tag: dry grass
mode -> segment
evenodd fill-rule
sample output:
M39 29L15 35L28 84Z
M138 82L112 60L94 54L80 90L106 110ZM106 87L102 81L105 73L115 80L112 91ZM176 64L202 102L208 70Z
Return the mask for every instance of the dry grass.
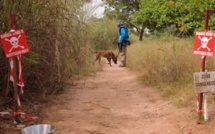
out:
M128 49L128 67L139 74L139 80L145 84L151 86L155 86L162 91L162 95L168 99L170 99L174 104L178 106L183 107L196 103L196 93L194 92L193 81L193 72L200 72L200 66L201 56L193 54L193 38L182 39L170 36L169 38L144 38L142 42L136 42L131 45ZM214 58L207 58L206 63L206 70L213 70L215 66Z

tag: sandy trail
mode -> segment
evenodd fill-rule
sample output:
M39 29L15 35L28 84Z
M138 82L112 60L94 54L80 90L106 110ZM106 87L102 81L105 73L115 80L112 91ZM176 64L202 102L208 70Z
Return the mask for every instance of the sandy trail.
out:
M110 67L109 65L105 65L101 72L98 72L95 77L90 77L85 80L75 82L75 86L70 86L68 92L57 97L55 101L55 105L48 107L47 114L47 118L43 121L46 123L50 123L56 126L56 130L54 134L214 134L215 132L212 122L200 124L197 124L197 117L194 108L188 109L177 108L168 101L162 98L156 89L139 84L136 79L136 75L127 68L119 68L117 64Z

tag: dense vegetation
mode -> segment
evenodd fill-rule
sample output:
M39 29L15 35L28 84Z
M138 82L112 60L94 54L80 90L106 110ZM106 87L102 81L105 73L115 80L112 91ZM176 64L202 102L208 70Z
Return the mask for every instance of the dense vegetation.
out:
M11 29L10 14L15 15L15 23L16 29L24 29L30 50L30 53L22 55L23 73L23 78L25 86L24 88L25 92L21 98L23 103L26 100L38 99L41 95L44 99L48 95L62 92L68 80L73 80L85 75L93 71L92 62L93 55L89 52L88 47L106 49L109 47L107 46L113 47L113 37L118 33L110 34L110 25L103 24L99 24L100 20L93 18L90 20L91 15L86 13L89 11L84 10L83 6L87 1L83 2L82 0L67 0L63 1L59 0L42 0L38 1L32 0L19 0L15 1L11 0L0 0L0 33L2 34L9 31ZM12 106L13 98L14 94L12 82L9 81L10 70L9 61L5 56L2 47L0 53L1 57L0 76L2 79L0 81L0 111ZM98 25L102 29L100 31L95 29ZM100 32L105 28L106 26L106 32ZM107 23L108 21L102 21ZM94 24L90 22L95 22Z

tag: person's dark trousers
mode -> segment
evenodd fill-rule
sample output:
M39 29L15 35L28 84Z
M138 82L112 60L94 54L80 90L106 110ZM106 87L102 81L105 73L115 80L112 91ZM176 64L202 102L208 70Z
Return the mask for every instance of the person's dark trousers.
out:
M123 44L122 43L118 43L118 46L119 52L122 52L122 46Z

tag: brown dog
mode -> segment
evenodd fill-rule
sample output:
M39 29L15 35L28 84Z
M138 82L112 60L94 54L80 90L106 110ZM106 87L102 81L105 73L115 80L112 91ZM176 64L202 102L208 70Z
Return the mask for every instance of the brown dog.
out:
M117 64L117 60L118 56L114 56L116 55L111 51L107 51L103 50L93 52L90 48L89 50L93 53L96 53L96 56L95 63L98 59L99 63L99 65L102 57L107 59L108 61L108 65L109 63L111 67L112 66L111 63L111 58L112 60L115 64Z

